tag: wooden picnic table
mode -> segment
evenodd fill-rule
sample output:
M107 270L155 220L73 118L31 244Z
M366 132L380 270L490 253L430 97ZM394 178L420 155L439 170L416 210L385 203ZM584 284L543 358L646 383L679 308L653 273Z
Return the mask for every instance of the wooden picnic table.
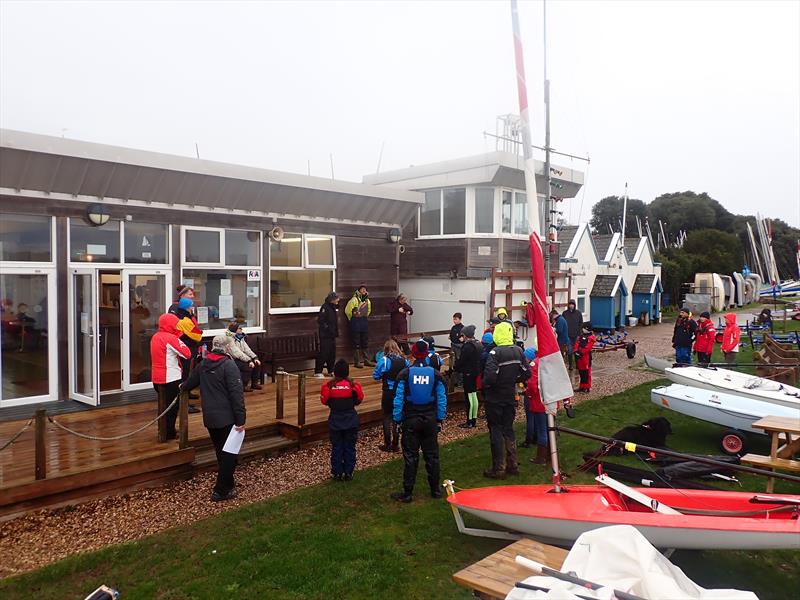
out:
M796 418L771 416L766 416L751 424L755 428L764 430L771 438L770 456L765 456L754 454L747 454L741 458L740 462L770 469L780 469L792 471L800 471L800 461L793 460L794 456L800 452L800 417ZM766 492L771 494L774 490L774 478L769 477ZM781 446L781 435L785 440Z
M504 599L516 583L530 577L533 573L515 562L515 556L522 555L559 571L569 551L557 547L544 544L527 538L523 538L463 569L453 575L454 582L473 591L475 596L484 600Z

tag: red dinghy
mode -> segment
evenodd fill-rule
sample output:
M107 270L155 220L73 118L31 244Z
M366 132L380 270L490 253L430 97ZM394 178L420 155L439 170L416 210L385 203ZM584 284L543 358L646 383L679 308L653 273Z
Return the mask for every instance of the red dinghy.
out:
M658 549L800 549L800 521L798 515L800 495L766 496L743 492L641 488L629 488L607 477L604 482L612 487L589 485L574 485L555 494L551 485L525 485L492 487L463 490L449 495L448 501L455 512L462 510L513 532L528 535L544 542L568 546L583 532L610 525L628 524L634 526ZM461 518L457 513L456 518L461 528ZM650 500L650 507L643 504Z

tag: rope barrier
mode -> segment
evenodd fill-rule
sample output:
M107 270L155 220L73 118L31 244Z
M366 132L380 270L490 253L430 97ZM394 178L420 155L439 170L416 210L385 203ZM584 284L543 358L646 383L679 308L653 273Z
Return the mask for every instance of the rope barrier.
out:
M174 405L178 402L178 398L175 398L166 409L152 420L135 430L128 433L117 436L109 437L93 436L81 433L68 428L49 416L48 419L54 425L66 432L81 438L96 441L117 441L134 435L151 426L167 414Z
M30 427L33 422L33 419L30 419L27 423L0 448L0 452L1 452L10 446Z

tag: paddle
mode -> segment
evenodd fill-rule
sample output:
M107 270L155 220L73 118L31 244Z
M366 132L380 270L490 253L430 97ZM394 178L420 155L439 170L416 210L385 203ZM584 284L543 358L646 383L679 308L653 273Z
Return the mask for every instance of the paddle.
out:
M548 576L580 586L592 590L608 587L583 579L572 573L563 573L532 560L522 556L518 555L515 558L516 563L529 569L538 574ZM647 600L647 599L625 592L619 590L613 589L613 593L618 600Z

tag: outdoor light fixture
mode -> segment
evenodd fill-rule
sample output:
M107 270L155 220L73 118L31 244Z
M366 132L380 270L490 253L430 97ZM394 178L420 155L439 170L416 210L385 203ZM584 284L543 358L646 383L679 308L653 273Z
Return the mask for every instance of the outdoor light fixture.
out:
M91 204L87 210L87 216L90 223L95 226L101 226L108 222L110 217L104 205L98 204Z
M401 241L402 237L402 231L398 228L393 228L388 231L387 236L388 241L395 244Z

